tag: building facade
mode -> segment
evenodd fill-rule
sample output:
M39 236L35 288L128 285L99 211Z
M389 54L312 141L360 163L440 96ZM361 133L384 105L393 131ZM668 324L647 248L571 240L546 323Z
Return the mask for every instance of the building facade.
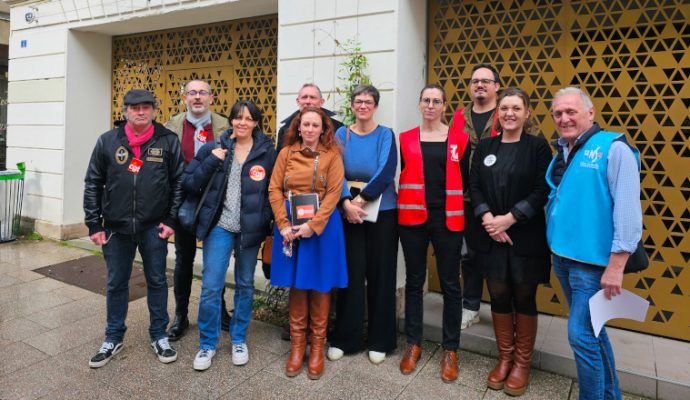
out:
M653 263L645 273L626 278L626 286L652 302L650 318L644 323L619 323L627 328L690 341L690 178L688 173L690 162L690 7L686 1L571 1L329 0L206 0L184 1L154 0L56 1L11 1L7 163L28 162L24 214L34 221L36 230L48 237L63 239L85 234L81 204L84 172L96 137L119 119L123 93L136 86L154 91L161 105L157 119L163 121L180 110L181 84L192 77L210 80L217 98L214 110L226 114L235 99L252 99L265 110L264 128L269 135L276 132L282 119L294 111L296 93L304 82L316 82L323 90L327 108L338 109L344 100L335 91L340 84L341 64L348 56L342 44L351 39L357 40L368 59L371 79L383 94L375 120L399 132L418 124L418 92L426 82L440 82L447 91L452 110L469 101L467 86L472 66L483 61L496 65L504 79L503 86L520 86L531 94L544 137L555 138L555 127L548 111L552 94L560 87L573 85L585 88L593 97L601 125L624 132L641 153L645 230L643 240ZM564 300L553 279L554 287L540 288L540 311L565 314ZM404 269L400 267L398 283L404 283Z

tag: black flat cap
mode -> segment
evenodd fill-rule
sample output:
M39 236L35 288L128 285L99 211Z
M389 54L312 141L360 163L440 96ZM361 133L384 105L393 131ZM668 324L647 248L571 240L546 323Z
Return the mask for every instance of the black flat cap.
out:
M124 106L135 105L144 103L148 103L155 107L156 107L157 103L155 98L152 93L146 90L140 89L133 89L128 91L124 97Z

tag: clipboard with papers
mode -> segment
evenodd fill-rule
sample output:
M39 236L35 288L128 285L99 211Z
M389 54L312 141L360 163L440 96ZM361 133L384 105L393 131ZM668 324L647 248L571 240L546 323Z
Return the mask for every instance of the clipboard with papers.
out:
M377 198L371 201L367 202L363 209L368 215L362 218L362 220L374 223L377 222L378 215L382 196L380 194ZM367 184L366 182L356 181L347 181L348 188L353 198L357 196Z

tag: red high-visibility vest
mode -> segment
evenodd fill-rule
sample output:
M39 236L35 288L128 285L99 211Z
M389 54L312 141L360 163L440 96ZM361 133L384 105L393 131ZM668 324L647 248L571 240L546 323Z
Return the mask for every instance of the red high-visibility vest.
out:
M463 112L464 108L459 108L454 114L451 125L451 129L459 127L464 133L465 121ZM493 116L493 122L492 122L490 135L493 137L498 135L500 133L496 129L497 122L498 118L498 113L496 109ZM475 132L476 138L479 139L482 132Z
M398 222L402 225L417 225L425 223L428 215L426 206L424 182L423 164L420 141L420 134L419 127L400 133L400 147L405 166L401 173L399 181L398 204ZM464 231L464 208L463 185L460 169L460 161L466 149L470 137L460 129L449 129L446 168L446 225L450 231Z

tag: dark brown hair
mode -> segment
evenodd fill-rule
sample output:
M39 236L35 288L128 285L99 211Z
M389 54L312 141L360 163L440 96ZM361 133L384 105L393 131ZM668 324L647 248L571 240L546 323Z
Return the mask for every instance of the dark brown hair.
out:
M431 83L433 84L428 84L424 86L420 92L419 100L421 102L424 91L428 90L433 89L439 90L442 94L442 98L443 102L446 102L446 95L445 91L443 87L436 83Z
M507 97L516 96L522 100L525 107L529 113L529 115L523 127L523 132L534 135L537 135L539 131L539 127L538 122L531 107L528 94L522 89L515 87L509 87L502 90L499 94L497 100L497 107L496 111L497 113L502 100ZM501 129L500 124L500 120L498 120L496 129L500 131Z
M299 129L303 115L310 112L317 113L321 118L323 131L319 138L319 142L328 149L335 149L340 152L340 147L338 144L333 125L330 118L318 107L310 106L299 112L293 119L289 127L284 146L289 146L297 142L302 143L302 139L299 133Z

